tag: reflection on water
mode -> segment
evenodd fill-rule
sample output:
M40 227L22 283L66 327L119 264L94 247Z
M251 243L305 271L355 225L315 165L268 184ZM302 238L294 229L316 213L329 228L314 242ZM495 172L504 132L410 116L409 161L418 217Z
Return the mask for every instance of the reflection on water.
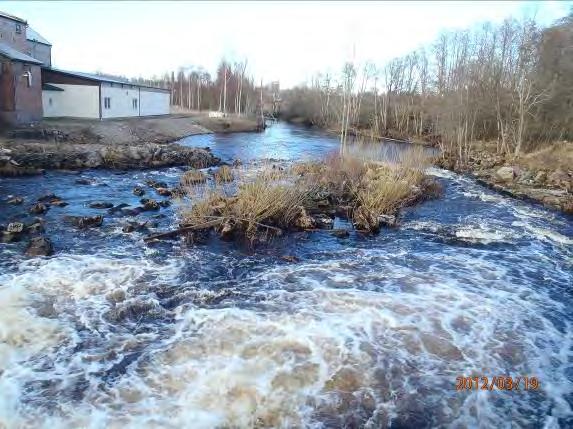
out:
M26 259L21 256L22 243L1 245L0 303L0 427L92 427L97 428L186 427L317 427L570 427L573 423L572 318L573 222L570 218L497 195L465 178L440 170L432 171L446 187L446 198L407 210L400 227L370 238L355 234L345 241L323 232L297 235L252 255L227 243L187 249L176 241L147 248L142 242L142 234L121 234L121 218L106 215L103 228L79 233L61 224L61 214L96 213L85 206L94 199L137 204L130 188L150 177L176 184L179 168L117 175L101 172L82 173L95 182L88 187L75 185L76 176L49 173L46 178L7 179L0 182L1 223L20 216L26 207L7 206L4 201L8 194L24 195L29 202L46 192L55 192L71 204L64 208L52 208L47 216L47 234L54 239L58 253L47 259ZM318 157L337 148L337 140L317 132L281 125L259 134L190 137L187 141L209 146L225 159ZM542 388L535 392L455 391L455 378L461 375L487 375L538 376ZM163 210L164 219L143 214L164 229L174 222L172 208ZM286 253L299 257L300 263L290 264L277 257Z

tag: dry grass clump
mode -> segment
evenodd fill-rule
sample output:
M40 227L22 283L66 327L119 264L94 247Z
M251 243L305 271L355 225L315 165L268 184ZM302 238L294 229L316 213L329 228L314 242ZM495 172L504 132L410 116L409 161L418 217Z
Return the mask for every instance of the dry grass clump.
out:
M222 165L216 172L215 170L214 176L216 183L228 183L233 181L234 177L232 169L228 166L226 165Z
M532 171L549 170L554 170L561 169L565 171L572 170L573 168L573 142L556 142L542 149L522 155L517 161L518 164Z
M195 184L204 183L207 179L204 173L199 170L192 169L185 172L182 176L180 181L183 186L190 186Z
M182 214L183 224L195 226L208 224L219 220L220 230L227 229L251 239L255 238L259 231L281 233L280 228L288 228L301 211L307 197L307 190L295 186L291 183L284 183L285 172L280 173L271 169L265 169L253 178L241 178L244 183L240 183L234 196L227 196L224 188L218 187L200 192L195 189L193 197L194 203L190 210L184 210Z
M221 185L229 180L216 180L214 186L191 187L193 205L182 212L184 225L214 227L224 239L237 235L253 240L262 232L280 233L284 229L307 229L319 224L309 213L320 217L340 206L351 207L354 226L361 230L378 231L381 217L394 216L402 205L409 204L422 198L425 179L424 170L428 161L414 150L409 153L403 153L391 161L377 162L352 156L342 158L337 155L328 157L324 162L310 162L296 164L289 169L274 166L265 168L253 175L253 171L235 174L236 186ZM194 176L190 179L183 177L182 183L193 183ZM228 166L226 174L232 174Z

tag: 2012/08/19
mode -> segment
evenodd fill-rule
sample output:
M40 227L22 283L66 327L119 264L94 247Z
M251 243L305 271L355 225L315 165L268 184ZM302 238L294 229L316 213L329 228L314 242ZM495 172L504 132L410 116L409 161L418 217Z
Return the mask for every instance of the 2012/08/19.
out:
M456 378L456 391L469 390L503 390L507 391L532 390L538 390L540 387L540 383L537 377L531 377L525 376L521 377L501 376L494 376L491 378L484 376L477 376L469 377L460 376Z

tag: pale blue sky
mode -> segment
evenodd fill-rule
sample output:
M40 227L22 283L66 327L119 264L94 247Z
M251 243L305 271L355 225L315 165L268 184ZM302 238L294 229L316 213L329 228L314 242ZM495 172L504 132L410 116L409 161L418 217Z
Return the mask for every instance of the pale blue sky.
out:
M499 22L510 16L518 18L535 14L540 24L547 24L567 13L573 2L509 2L348 2L153 2L149 1L111 2L25 2L1 1L0 10L21 17L53 44L53 63L55 67L87 72L98 71L136 77L147 77L184 66L201 65L212 73L223 54L232 59L248 58L248 69L257 79L280 80L283 87L306 81L317 71L338 72L345 61L352 57L354 45L356 62L372 61L380 65L392 58L432 41L441 30L468 27L484 21Z

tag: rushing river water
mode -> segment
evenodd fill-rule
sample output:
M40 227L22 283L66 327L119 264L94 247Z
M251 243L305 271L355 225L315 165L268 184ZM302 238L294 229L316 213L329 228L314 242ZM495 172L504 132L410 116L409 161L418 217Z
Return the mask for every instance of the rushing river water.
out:
M107 214L103 227L78 232L61 221L64 214L96 214L103 211L86 207L89 202L101 200L138 205L130 190L148 178L177 184L180 168L122 174L98 171L82 172L92 185L77 185L79 176L52 172L41 178L0 179L0 223L21 218L29 205L41 195L51 191L70 203L67 207L52 207L46 216L46 233L55 242L55 256L31 259L21 256L25 243L0 244L0 428L187 428L314 427L318 428L531 427L573 427L573 220L537 206L500 196L461 176L440 170L431 171L445 185L445 197L406 210L399 229L385 230L373 238L353 233L348 239L338 239L326 232L296 234L254 254L233 244L214 241L206 246L187 247L178 241L146 246L141 233L125 234L120 231L125 218ZM319 157L337 148L337 140L318 132L277 124L261 134L207 135L184 139L185 144L209 147L225 160L267 158L286 160ZM541 387L535 391L455 391L457 376L537 376ZM174 223L176 207L139 215L164 230ZM12 194L26 197L24 206L9 206L5 201ZM279 257L294 254L300 262L290 264Z

